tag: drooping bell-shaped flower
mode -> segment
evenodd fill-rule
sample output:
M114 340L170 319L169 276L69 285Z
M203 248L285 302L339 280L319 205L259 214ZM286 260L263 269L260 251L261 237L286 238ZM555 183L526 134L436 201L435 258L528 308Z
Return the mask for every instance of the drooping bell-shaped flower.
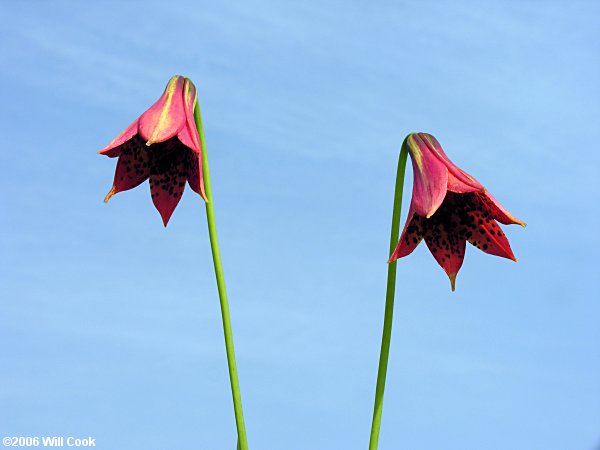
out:
M169 81L163 95L145 112L124 131L99 153L111 157L118 157L117 165L113 185L106 197L105 202L117 193L131 189L149 179L152 201L159 212L166 226L183 193L187 181L192 189L206 201L202 171L201 146L197 129L194 120L194 108L196 101L196 89L190 79L182 76L173 76Z
M406 142L413 167L414 180L412 197L407 220L398 244L390 258L390 262L409 255L423 239L436 260L448 275L454 291L456 276L463 262L467 241L484 252L516 261L509 243L497 222L504 224L518 224L524 226L523 222L511 215L478 181L451 162L439 143L432 135L425 133L413 133L407 136Z

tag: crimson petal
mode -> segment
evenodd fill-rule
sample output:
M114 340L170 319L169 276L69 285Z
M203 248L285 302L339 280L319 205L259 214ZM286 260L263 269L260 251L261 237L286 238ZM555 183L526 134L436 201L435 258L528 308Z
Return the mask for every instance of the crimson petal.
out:
M425 231L425 219L421 216L415 214L411 204L408 215L407 221L401 236L397 245L389 260L391 262L408 255L416 248L423 238Z
M120 134L104 148L97 153L104 155L112 158L120 156L124 145L136 135L138 131L138 123L139 119L137 119L131 124Z
M204 183L201 162L201 156L197 154L190 151L191 152L187 152L187 165L186 163L187 171L187 179L190 186L192 190L199 194L205 201L208 201L204 189Z
M449 171L448 180L448 189L453 192L464 193L479 191L483 191L484 187L473 177L458 167L448 158L441 145L434 136L427 133L418 133L422 140L430 149L432 153L442 161Z
M114 195L119 192L125 191L136 187L147 179L150 173L148 149L138 136L120 145L118 148L120 155L118 161L112 188L105 198L105 203Z
M472 228L468 238L468 241L477 248L489 254L502 257L516 261L508 240L498 225L496 225L495 221L489 221Z
M501 223L506 225L511 224L517 224L522 226L526 226L526 224L508 212L487 190L486 190L482 193L478 193L476 196L477 198L487 210L493 218Z
M179 148L173 149L164 147L175 147L172 141L168 141L164 145L156 144L151 148L150 167L150 185L152 200L163 220L165 227L180 200L184 190L187 176L187 169L185 165L185 153Z
M448 175L448 170L442 161L438 159L427 145L418 134L414 133L408 136L406 141L411 157L414 177L412 199L412 204L417 214L424 217L429 218L435 213L442 203L447 193Z
M139 117L139 133L148 146L157 143L164 142L177 135L186 123L186 116L184 108L183 90L184 84L184 78L180 76L175 76L170 79L162 96L145 112Z
M450 279L452 290L455 291L455 282L457 274L463 263L466 245L466 241L452 230L446 230L447 226L440 222L436 222L426 229L424 238L426 243L432 254L438 263L444 270Z
M465 253L466 240L463 234L465 223L467 219L464 213L462 205L464 195L448 192L446 197L443 203L436 213L428 220L424 223L425 231L425 241L432 254L436 260L449 276L454 291L456 276L463 262Z
M508 240L490 212L481 201L481 196L477 194L464 195L462 199L463 207L463 212L461 216L465 218L462 231L466 239L473 245L486 253L493 255L502 257L516 261Z

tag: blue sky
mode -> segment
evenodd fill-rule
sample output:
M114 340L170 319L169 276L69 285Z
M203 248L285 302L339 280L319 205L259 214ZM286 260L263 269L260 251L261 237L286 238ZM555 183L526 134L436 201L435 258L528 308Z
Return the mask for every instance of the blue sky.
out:
M486 255L469 246L455 291L424 245L398 264L398 289L380 449L533 450L597 449L600 443L600 302L598 297L599 155L594 134L600 120L599 3L591 1L458 2L176 2L1 2L0 87L2 98L0 258L3 293L0 303L0 436L94 436L100 450L234 449L235 433L217 296L202 200L187 189L166 230L152 205L147 184L101 203L112 182L115 161L96 154L158 98L171 74L189 75L198 87L207 138L222 255L227 280L248 434L252 450L362 449L367 448L384 303L387 252L395 170L399 146L408 131L434 133L454 162L478 178L528 228L505 227L518 263Z

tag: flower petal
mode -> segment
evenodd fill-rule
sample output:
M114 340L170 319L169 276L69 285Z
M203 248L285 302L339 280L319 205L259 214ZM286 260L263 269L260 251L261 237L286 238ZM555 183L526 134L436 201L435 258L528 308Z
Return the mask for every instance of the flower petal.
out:
M172 214L180 200L184 190L187 176L187 170L185 162L185 156L187 152L183 150L181 145L176 141L169 141L163 144L155 144L150 149L150 185L152 200L155 206L161 215L164 224L166 227Z
M473 186L472 184L468 184L464 182L459 178L455 176L453 172L449 168L448 179L448 190L452 192L459 193L468 193L473 192L480 191L485 188L481 187L481 188Z
M423 141L427 144L433 154L437 156L446 166L449 172L448 183L448 190L459 193L465 193L478 191L482 191L484 188L476 179L458 167L448 158L440 144L435 137L427 133L419 133L419 135Z
M443 203L435 214L424 223L425 230L424 237L427 245L436 260L446 272L450 279L453 291L454 289L456 276L463 262L466 244L466 240L463 234L465 218L465 215L462 209L463 195L450 192L449 191Z
M196 89L192 82L187 78L185 78L183 92L184 110L186 118L186 124L180 131L177 136L181 142L195 152L200 154L201 146L197 128L195 124L194 115L194 107L196 100Z
M508 212L489 192L490 191L485 190L482 194L477 194L478 199L484 206L493 218L503 224L517 224L523 226L527 226L524 222L518 219Z
M122 150L121 146L131 139L137 134L138 130L138 123L139 119L137 119L130 125L110 143L104 148L97 153L102 154L108 156L112 158L120 155Z
M448 229L447 225L440 221L434 221L426 229L424 238L426 243L432 254L438 263L444 270L450 279L452 290L455 291L455 282L457 274L462 265L464 259L466 243L465 239L459 236L456 230Z
M460 217L467 217L463 221L463 227L461 231L466 239L473 245L486 253L493 255L502 257L516 261L508 240L503 232L490 213L482 203L480 194L463 195L463 208L464 214Z
M187 161L186 165L187 169L187 179L191 189L197 193L207 202L208 200L205 193L204 186L201 157L199 154L189 151L187 154Z
M177 135L186 123L186 117L184 108L183 93L184 78L181 76L174 76L170 80L163 94L139 119L139 133L146 142L147 146L157 143L164 142Z
M186 122L186 125L181 129L177 135L177 137L181 143L191 150L190 151L194 152L198 155L200 152L200 146L194 142L194 133L197 140L197 132L190 131L190 128Z
M408 255L416 248L423 238L424 234L424 225L425 219L422 217L414 213L414 210L411 204L405 226L398 243L388 262L392 262L398 259Z
M442 203L446 195L448 182L448 169L434 154L419 135L418 133L411 133L406 139L412 162L414 178L412 200L412 204L416 213L421 216L428 218L434 214Z
M468 241L477 248L489 254L502 257L516 261L508 240L496 222L492 220L492 221L475 226L468 231Z
M133 139L128 141L119 146L120 154L118 161L112 188L105 198L105 203L116 193L132 189L148 179L150 171L148 149L138 136Z

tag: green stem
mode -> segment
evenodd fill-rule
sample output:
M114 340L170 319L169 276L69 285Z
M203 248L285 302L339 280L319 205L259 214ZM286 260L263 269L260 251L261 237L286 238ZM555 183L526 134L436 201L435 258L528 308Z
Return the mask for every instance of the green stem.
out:
M244 422L241 397L236 364L232 331L224 275L221 260L217 234L208 161L206 146L199 105L196 100L194 112L194 118L200 139L202 158L202 167L205 191L207 199L206 204L206 210L210 241L221 309L226 351L234 409L238 439L238 448L241 450L248 450L248 447Z
M369 446L369 450L377 450L381 423L384 393L388 363L392 325L396 277L396 263L395 261L388 264L388 272L383 332L382 337L379 363L372 423ZM408 151L405 139L402 145L399 157L396 179L389 253L390 257L398 242L400 218L401 214L404 178Z

